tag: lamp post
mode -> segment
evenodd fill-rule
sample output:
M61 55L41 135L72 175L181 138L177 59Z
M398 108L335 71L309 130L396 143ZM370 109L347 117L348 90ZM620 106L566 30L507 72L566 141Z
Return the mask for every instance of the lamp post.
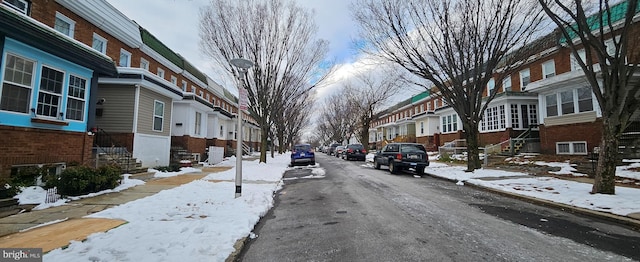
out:
M239 98L237 114L237 123L236 138L237 142L236 147L236 166L235 189L235 197L237 198L241 196L242 186L242 110L247 110L247 103L246 90L244 87L244 78L248 68L252 67L254 63L248 60L241 58L231 59L230 63L234 66L238 68L239 76Z

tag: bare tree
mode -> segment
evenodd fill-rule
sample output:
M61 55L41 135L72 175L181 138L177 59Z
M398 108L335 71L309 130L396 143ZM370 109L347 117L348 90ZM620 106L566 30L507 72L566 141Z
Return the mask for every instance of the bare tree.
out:
M622 134L631 122L633 116L640 107L640 84L638 76L638 54L634 44L640 40L636 30L632 29L633 20L637 13L638 1L627 1L612 5L606 0L584 3L580 0L566 2L558 0L538 0L548 16L557 24L558 28L565 40L565 44L571 49L577 63L582 69L602 112L603 131L600 144L600 151L592 193L615 194L615 179L616 163L618 159L619 142ZM584 48L584 57L580 56L578 51ZM606 44L607 39L612 39L610 45ZM587 16L588 11L593 15Z
M349 104L347 89L343 88L337 92L332 94L325 98L323 109L319 117L317 125L319 129L324 129L328 134L329 140L339 143L343 143L353 132L356 120L353 106Z
M282 108L294 95L306 92L323 80L326 74L317 71L328 50L328 43L323 40L315 40L316 29L313 14L297 6L295 1L273 0L213 0L210 5L202 10L200 27L201 49L227 72L237 78L239 72L230 64L230 60L236 58L244 58L256 63L245 76L244 80L248 92L249 112L261 127L261 151L260 162L266 162L266 152L267 138L273 138L271 131L276 118L283 116Z
M346 84L346 99L349 104L353 106L353 112L355 119L354 132L358 141L367 147L369 140L369 130L373 121L378 118L382 107L392 100L395 94L399 91L400 87L406 87L411 84L407 80L400 68L384 67L384 70L371 70L357 75L354 80Z
M362 47L363 51L398 64L413 74L433 84L437 89L438 94L455 110L461 120L468 146L468 171L472 171L480 167L478 143L479 124L484 111L501 86L502 79L512 71L520 57L513 51L525 45L535 34L543 16L536 4L529 1L511 0L410 0L403 1L386 0L359 0L353 10L355 19L360 25L360 36L368 43ZM495 77L497 88L483 100L483 93L491 77Z

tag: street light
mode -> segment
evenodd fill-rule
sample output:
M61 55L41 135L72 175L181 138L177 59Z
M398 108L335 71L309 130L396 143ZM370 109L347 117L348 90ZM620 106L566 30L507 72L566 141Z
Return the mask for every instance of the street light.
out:
M244 87L244 78L248 68L252 67L254 64L252 61L241 58L231 59L230 63L234 66L238 68L239 76L239 98L237 114L237 129L236 134L237 138L236 151L236 166L235 189L235 197L237 198L241 196L242 186L242 110L247 110L247 105L246 90Z

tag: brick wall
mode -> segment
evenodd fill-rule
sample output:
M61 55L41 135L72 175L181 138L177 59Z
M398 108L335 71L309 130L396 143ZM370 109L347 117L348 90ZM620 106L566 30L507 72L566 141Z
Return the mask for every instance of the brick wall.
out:
M599 146L602 133L602 121L599 117L595 122L564 125L546 127L546 126L540 124L541 152L543 154L556 154L556 142L581 141L587 141L587 149L589 152L593 150L593 147ZM579 136L575 135L579 133Z
M437 146L441 146L445 143L453 141L457 139L464 139L464 132L461 130L455 133L443 134L439 134L439 145Z
M186 135L182 136L171 136L171 147L180 147L186 150L190 153L197 153L204 154L208 143L206 138L197 138Z
M91 158L91 151L93 143L93 136L89 136L85 133L40 129L16 127L4 126L0 126L0 176L5 177L9 175L10 169L13 165L48 164L53 163L67 163L90 164Z

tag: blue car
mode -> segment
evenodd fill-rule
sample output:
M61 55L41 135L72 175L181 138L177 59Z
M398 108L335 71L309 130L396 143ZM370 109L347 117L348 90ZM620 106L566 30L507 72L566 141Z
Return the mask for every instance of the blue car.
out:
M291 166L300 165L315 165L315 155L313 150L310 144L299 144L294 146L292 150L291 157Z

